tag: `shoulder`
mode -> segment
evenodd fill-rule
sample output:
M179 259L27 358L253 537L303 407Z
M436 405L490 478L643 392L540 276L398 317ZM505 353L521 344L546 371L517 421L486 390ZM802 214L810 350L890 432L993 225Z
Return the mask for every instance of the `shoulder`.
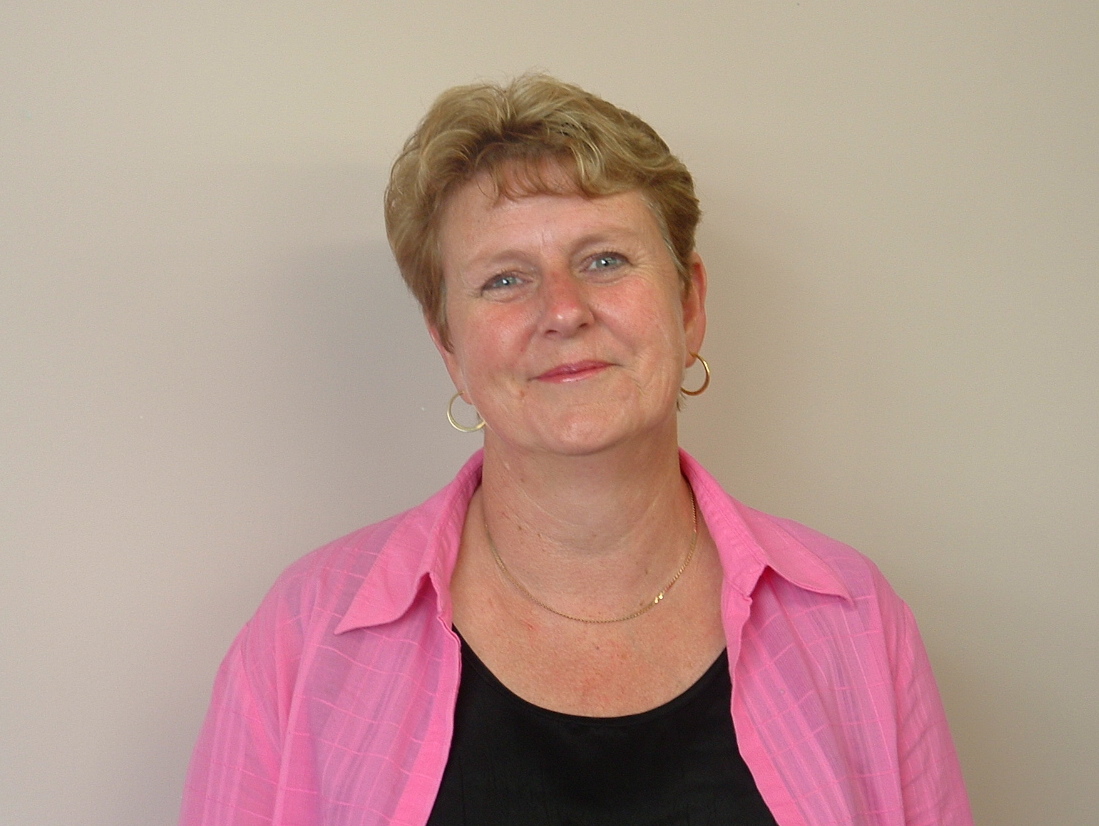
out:
M350 628L382 625L403 615L413 603L423 602L421 584L425 575L431 578L437 594L449 579L469 499L480 482L481 458L479 451L465 464L453 481L422 503L399 514L360 529L324 545L293 563L279 576L244 631L263 640L280 639L289 642L294 635L311 636L319 645L325 635L337 635Z
M856 601L869 600L899 608L902 603L875 562L865 554L843 542L794 520L767 514L740 504L748 520L755 525L758 533L763 533L762 526L766 525L772 535L782 535L828 568L843 584L851 599Z
M407 514L400 514L355 531L322 546L293 562L279 575L239 634L236 644L246 662L256 663L268 660L272 656L288 655L294 657L306 644L307 639L330 634L353 600L383 551L389 538Z
M741 504L740 508L746 513L746 518L758 527L767 524L771 532L785 535L830 568L846 583L858 592L879 587L885 580L878 566L864 553L841 541L794 520L764 513Z
M847 633L870 633L885 645L891 661L903 655L919 636L910 607L895 591L874 561L851 546L794 520L770 515L737 503L746 522L752 526L753 533L768 547L772 562L770 567L780 575L769 579L767 590L788 608L812 610L818 622L828 617ZM817 587L830 578L838 586L834 590ZM815 572L821 570L827 572L823 578Z
M406 512L361 528L322 546L295 561L282 572L271 587L261 607L280 606L282 611L303 614L322 606L329 610L336 611L355 594L378 560L395 528L413 512Z
M876 565L865 555L847 544L793 520L769 514L751 507L734 498L692 457L683 453L682 463L719 549L728 585L748 598L762 577L772 579L769 571L805 596L829 602L838 597L850 606L876 610L881 603L890 614L900 610L902 605Z

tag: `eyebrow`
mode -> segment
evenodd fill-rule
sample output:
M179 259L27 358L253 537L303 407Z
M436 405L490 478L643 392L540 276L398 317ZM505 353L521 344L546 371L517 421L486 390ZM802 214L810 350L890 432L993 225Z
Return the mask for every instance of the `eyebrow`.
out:
M642 234L628 224L623 223L598 228L578 237L569 245L574 249L605 244L612 244L638 242ZM501 249L489 251L484 253L477 252L467 260L467 266L476 267L493 267L512 260L529 258L528 253L518 246L508 246Z

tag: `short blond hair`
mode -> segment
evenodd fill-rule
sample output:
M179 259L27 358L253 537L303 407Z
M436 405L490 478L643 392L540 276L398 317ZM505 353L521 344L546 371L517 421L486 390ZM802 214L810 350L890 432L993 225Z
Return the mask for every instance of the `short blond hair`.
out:
M558 163L570 173L575 190L590 198L640 189L653 210L686 289L690 286L688 265L695 246L695 231L701 215L690 173L657 133L640 118L586 91L543 74L527 74L504 85L483 83L451 88L440 95L405 144L393 166L385 197L385 220L388 239L403 278L421 306L427 320L434 325L448 347L443 270L439 247L440 216L448 196L473 177L486 172L502 197L561 191L559 176L546 176L547 160Z

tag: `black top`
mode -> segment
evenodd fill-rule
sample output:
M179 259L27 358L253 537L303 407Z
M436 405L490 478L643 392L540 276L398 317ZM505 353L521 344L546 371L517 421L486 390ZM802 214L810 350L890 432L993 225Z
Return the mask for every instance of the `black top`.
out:
M554 712L531 704L505 688L463 640L463 668L455 715L455 730L449 758L428 826L736 826L776 826L738 750L730 713L731 688L726 651L691 688L673 700L648 712L618 717L585 717Z

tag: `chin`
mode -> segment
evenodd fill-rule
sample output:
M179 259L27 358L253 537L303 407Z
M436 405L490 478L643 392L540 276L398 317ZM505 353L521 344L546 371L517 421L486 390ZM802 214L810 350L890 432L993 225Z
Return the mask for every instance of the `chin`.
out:
M576 416L559 418L551 427L541 428L537 438L543 452L564 456L580 457L597 455L627 445L639 446L647 442L658 442L667 437L669 431L664 420L656 422L623 421L620 417L608 422L605 417ZM671 419L671 438L675 440L674 415Z

